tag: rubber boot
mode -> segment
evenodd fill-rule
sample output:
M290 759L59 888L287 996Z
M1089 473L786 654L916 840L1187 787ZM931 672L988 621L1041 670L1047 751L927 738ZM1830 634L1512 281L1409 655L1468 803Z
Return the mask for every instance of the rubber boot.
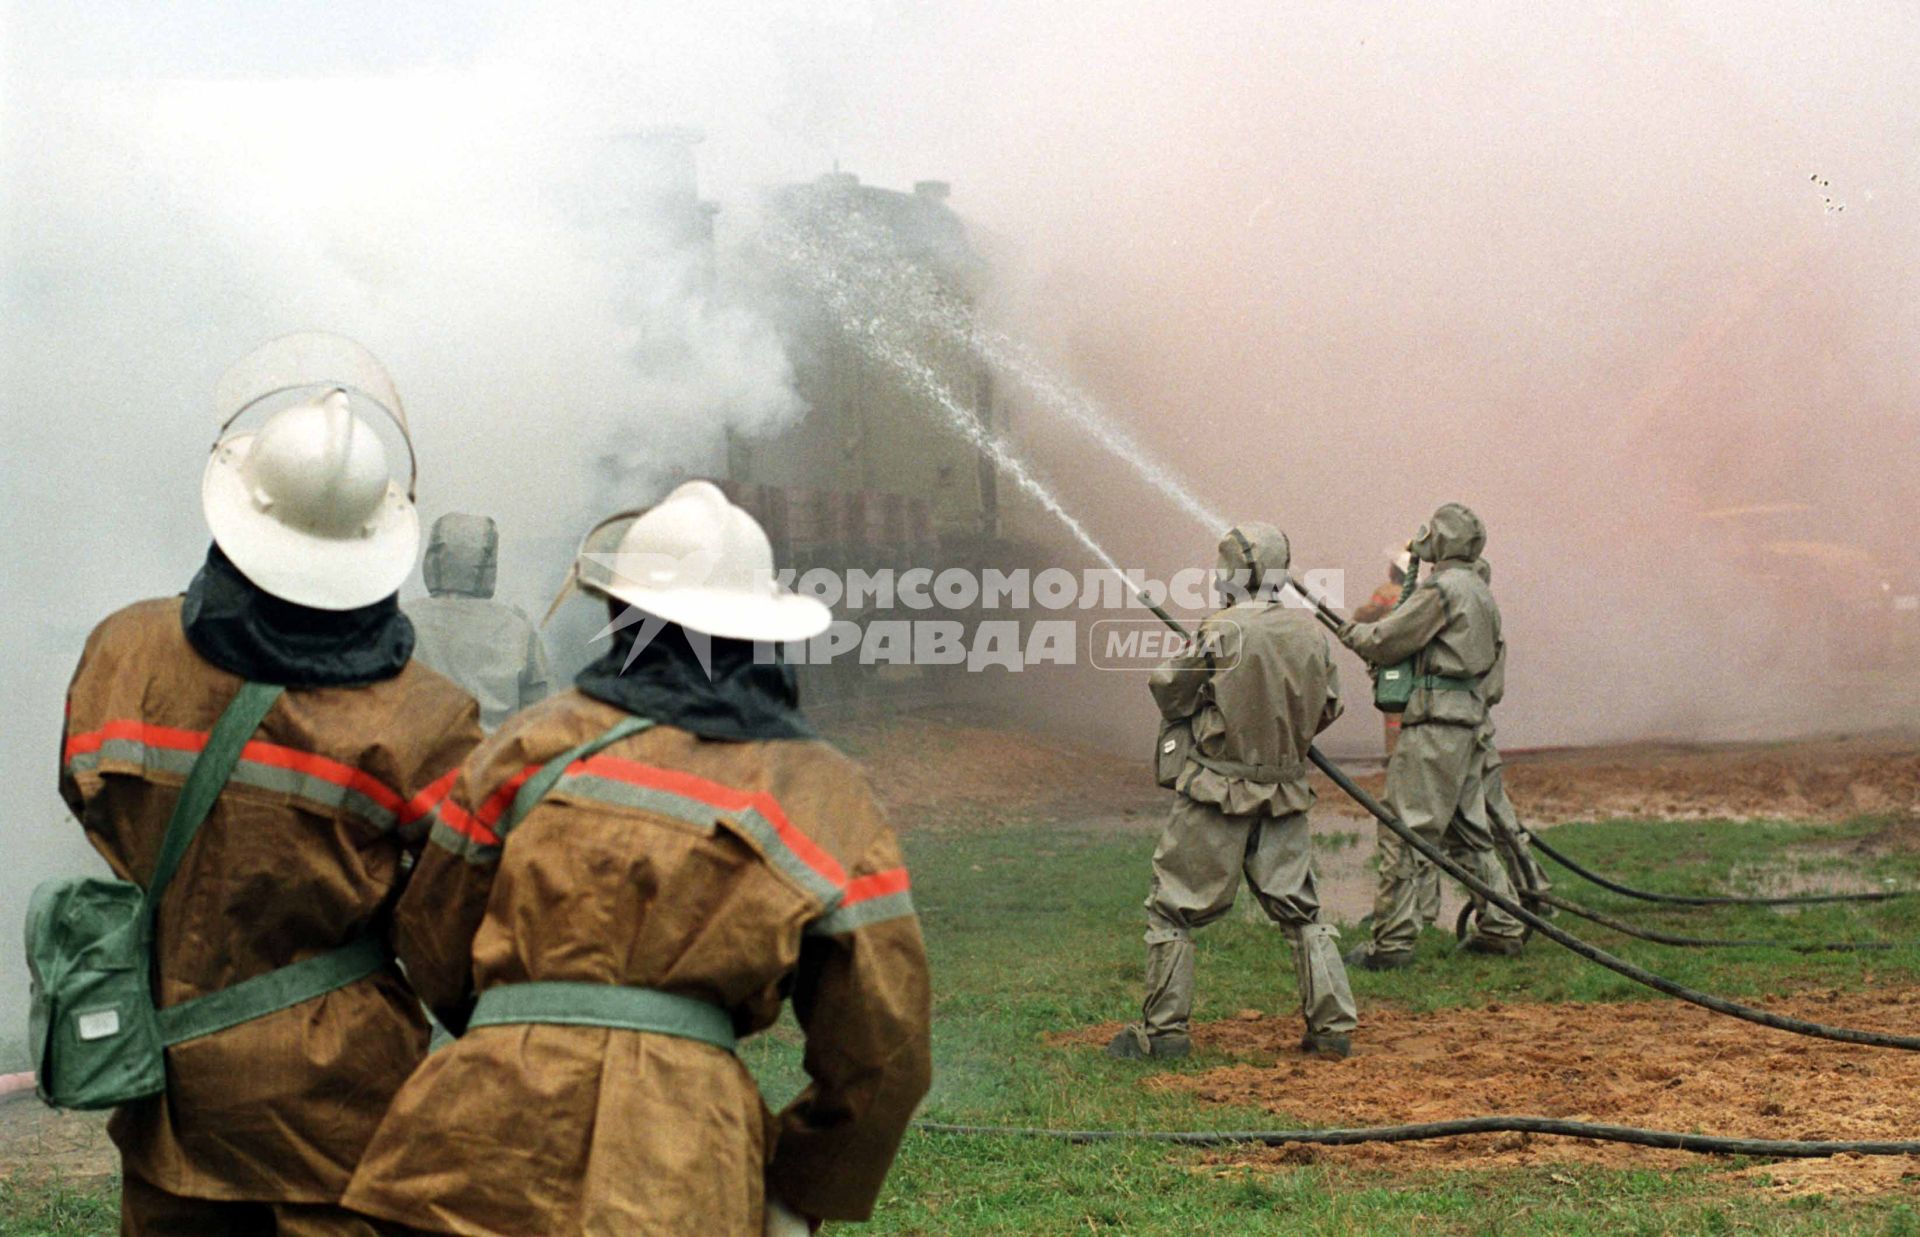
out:
M1181 1060L1191 1055L1191 1040L1187 1034L1170 1034L1151 1037L1139 1024L1130 1024L1115 1035L1106 1048L1107 1055L1116 1059L1131 1060Z
M1364 943L1345 953L1343 960L1347 967L1376 972L1392 971L1411 967L1414 963L1414 954L1410 951L1399 951L1384 954L1375 952L1371 943Z
M1338 930L1331 925L1315 923L1288 929L1303 1019L1309 1036L1334 1035L1345 1037L1357 1026L1357 1011L1343 961L1337 949Z
M1176 927L1150 927L1144 938L1147 945L1146 994L1142 1008L1142 1027L1145 1034L1156 1039L1171 1035L1185 1036L1188 1032L1193 998L1195 948L1189 932Z
M1351 1037L1342 1033L1315 1033L1310 1031L1303 1036L1299 1046L1301 1051L1309 1055L1328 1059L1343 1060L1351 1056Z

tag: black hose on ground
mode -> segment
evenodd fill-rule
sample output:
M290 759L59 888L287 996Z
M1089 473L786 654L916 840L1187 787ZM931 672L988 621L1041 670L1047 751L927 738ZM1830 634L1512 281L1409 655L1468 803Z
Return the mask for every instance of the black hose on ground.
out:
M1405 1142L1479 1134L1514 1132L1580 1138L1700 1153L1785 1158L1819 1158L1842 1154L1883 1155L1920 1155L1920 1141L1818 1141L1736 1138L1532 1116L1485 1116L1395 1126L1263 1131L1161 1131L1126 1129L1080 1130L988 1126L919 1121L912 1126L923 1133L974 1136L989 1135L1054 1139L1078 1144L1117 1141L1142 1141L1201 1147L1240 1145L1350 1145L1372 1142Z
M1885 901L1907 896L1915 891L1903 890L1875 892L1761 896L1699 895L1675 895L1637 889L1610 879L1578 863L1543 840L1537 832L1529 831L1527 835L1533 847L1564 868L1598 886L1621 895L1643 901L1688 906L1776 906Z
M1765 1011L1692 989L1618 957L1560 929L1507 896L1498 893L1383 807L1315 747L1309 747L1308 759L1348 795L1405 842L1476 895L1582 957L1652 989L1715 1012L1790 1033L1866 1046L1920 1051L1920 1038L1827 1025Z
M1698 938L1666 933L1615 918L1549 892L1535 890L1529 896L1539 902L1621 933L1658 944L1690 948L1722 948L1745 947L1778 948L1801 953L1883 951L1893 949L1892 945L1885 942L1823 942L1805 943L1765 940Z

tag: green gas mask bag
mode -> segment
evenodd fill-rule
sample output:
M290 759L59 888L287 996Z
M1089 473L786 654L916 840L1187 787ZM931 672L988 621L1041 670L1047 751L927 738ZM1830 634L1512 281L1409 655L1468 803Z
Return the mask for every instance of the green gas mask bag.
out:
M31 894L25 937L31 983L30 1046L36 1063L40 1098L57 1107L88 1109L110 1107L158 1093L165 1085L163 1030L150 990L154 909L193 837L237 764L241 751L283 689L277 686L247 683L223 713L190 772L174 808L148 887L109 878L59 878L41 883Z
M1396 664L1378 669L1374 679L1374 704L1382 713L1399 714L1406 710L1416 686L1417 679L1415 659L1409 658ZM1409 564L1395 609L1405 604L1417 586L1420 562L1416 556Z

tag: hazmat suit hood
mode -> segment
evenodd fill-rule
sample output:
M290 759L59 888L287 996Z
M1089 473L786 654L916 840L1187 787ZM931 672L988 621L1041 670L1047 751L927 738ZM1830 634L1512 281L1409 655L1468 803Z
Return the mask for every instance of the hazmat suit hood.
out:
M460 513L450 513L440 517L433 525L422 568L424 583L432 596L460 595L486 599L494 595L498 557L498 534L495 522L489 517Z
M631 624L614 633L612 649L581 671L574 682L582 693L658 723L674 726L705 738L731 740L810 738L816 734L799 709L797 675L785 662L758 660L754 642L702 635L695 638L707 644L705 666L686 629L670 622L659 627L636 653L634 647L641 632L654 627L652 621ZM611 611L617 614L628 607L617 602Z
M1449 560L1471 562L1478 558L1486 543L1486 530L1483 522L1470 508L1458 503L1447 503L1438 508L1429 522L1423 525L1409 547L1418 560L1431 563Z
M1248 522L1232 527L1219 541L1215 576L1225 592L1237 598L1264 588L1276 588L1282 584L1290 565L1290 544L1286 535L1275 526L1262 522Z
M415 629L392 595L368 606L342 611L321 610L290 602L266 592L240 572L217 545L211 545L205 565L188 586L180 615L188 643L208 662L251 681L279 684L291 688L362 685L395 677L413 656Z

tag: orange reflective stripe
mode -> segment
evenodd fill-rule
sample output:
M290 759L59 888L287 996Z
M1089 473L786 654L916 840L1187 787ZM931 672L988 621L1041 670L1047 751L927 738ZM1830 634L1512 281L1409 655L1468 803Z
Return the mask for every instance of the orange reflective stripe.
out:
M865 901L910 891L910 881L907 869L903 866L855 879L848 884L842 906L853 906Z
M442 805L458 771L449 773L410 800L359 768L313 753L257 739L244 745L232 781L280 791L332 808L345 806L378 827L411 826ZM102 760L115 760L181 773L207 744L209 732L159 726L133 718L107 722L98 729L69 736L63 748L63 761L76 773L94 770Z
M692 799L731 817L753 812L763 818L782 847L835 890L844 890L849 882L844 869L836 859L790 822L776 800L768 793L744 791L676 770L661 768L602 754L570 765L556 790L566 790L567 779L590 775ZM475 824L493 834L500 819L505 815L520 787L543 766L529 765L497 787L474 814Z
M911 917L916 913L912 900L907 869L903 866L856 878L848 884L844 898L826 913L808 925L806 931L813 936L836 936L854 932L878 923Z

